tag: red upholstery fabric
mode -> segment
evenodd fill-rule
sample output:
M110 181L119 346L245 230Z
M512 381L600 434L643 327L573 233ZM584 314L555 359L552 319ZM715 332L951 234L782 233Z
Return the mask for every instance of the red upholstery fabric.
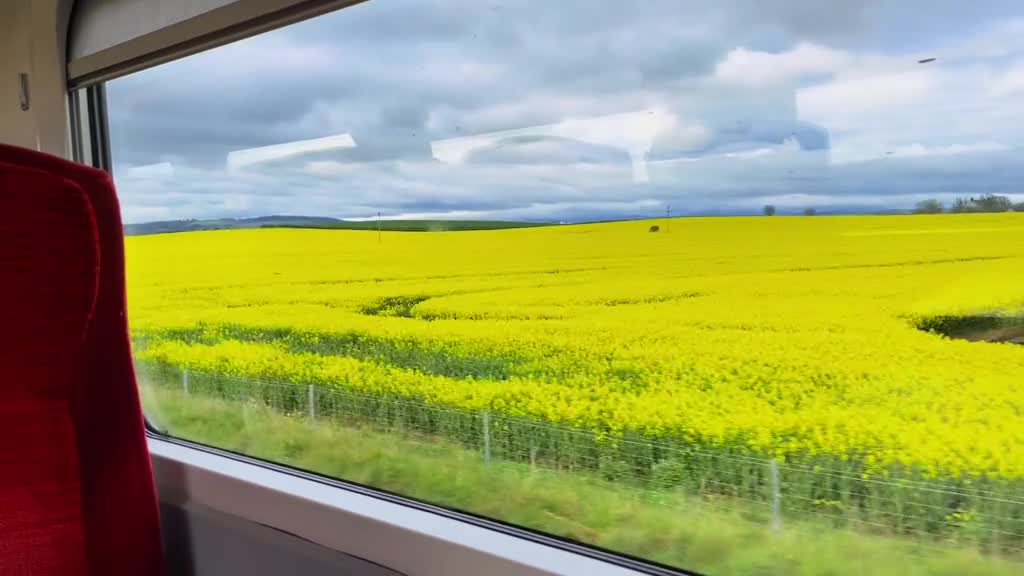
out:
M0 574L85 574L86 558L81 510L80 473L71 410L75 381L74 365L80 361L81 347L96 299L99 261L95 222L90 202L81 188L65 179L34 170L0 164L0 203L5 217L0 220L0 367L3 378L0 408Z
M0 574L61 574L134 575L160 574L162 563L157 504L128 339L124 284L123 230L113 184L107 173L33 151L0 145L0 307L0 385L4 388L0 398Z
M49 401L37 400L32 402L5 403L0 412L3 421L0 439L0 515L0 573L7 575L48 575L87 574L82 520L77 450L67 401L55 400Z

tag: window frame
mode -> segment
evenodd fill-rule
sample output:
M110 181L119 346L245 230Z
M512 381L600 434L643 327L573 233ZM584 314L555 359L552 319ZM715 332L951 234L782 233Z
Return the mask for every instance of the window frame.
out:
M106 99L105 84L97 84L82 88L68 90L69 129L70 147L73 161L91 166L112 173L112 168Z
M454 573L505 574L578 574L582 576L675 575L695 575L699 573L666 566L494 520L442 507L389 492L157 432L148 425L147 436L160 501L176 504L195 504L281 530L323 546L408 574L445 575ZM425 558L436 559L436 563L424 563Z
M200 2L192 7L197 13L183 20L145 31L152 24L144 15L148 12L162 14L160 4L171 3L166 0L144 0L136 3L131 15L136 16L140 34L120 43L91 53L74 54L79 35L102 35L108 32L101 17L106 7L97 5L76 5L68 36L66 60L67 84L72 88L83 88L252 36L353 6L368 0L234 0L230 2Z

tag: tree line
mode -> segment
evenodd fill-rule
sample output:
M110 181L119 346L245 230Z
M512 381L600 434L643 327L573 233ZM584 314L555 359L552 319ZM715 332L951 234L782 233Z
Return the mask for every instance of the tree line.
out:
M1024 212L1024 202L1014 203L1008 196L988 194L977 198L972 196L967 198L959 197L948 207L936 199L926 199L917 203L913 211L916 214L971 213ZM766 216L773 216L777 214L776 206L768 204L762 208L762 214ZM813 208L806 208L802 213L807 216L814 216L818 212Z
M765 205L762 210L762 213L766 216L774 216L777 211L775 205ZM814 208L805 208L802 213L806 216L812 216L817 215L817 210Z
M1014 204L1008 196L989 194L980 197L958 198L948 207L938 200L934 199L923 200L917 203L914 210L915 214L965 213L1024 212L1024 202Z

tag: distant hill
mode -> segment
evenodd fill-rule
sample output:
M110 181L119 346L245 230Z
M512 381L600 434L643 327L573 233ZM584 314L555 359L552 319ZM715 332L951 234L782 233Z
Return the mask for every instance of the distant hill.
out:
M352 221L326 217L305 216L272 215L249 218L234 218L157 221L125 225L125 235L141 235L208 230L265 228L294 228L376 230L379 222L375 220ZM504 221L499 220L384 220L380 221L380 229L386 231L460 231L506 229L555 225L555 222ZM849 206L831 206L816 210L816 216L839 215L904 215L913 213L913 209L900 209L868 208ZM663 220L661 216L637 215L609 218L600 214L592 214L574 220L570 223L579 224L639 220ZM673 218L704 217L759 216L760 211L710 211L674 215ZM803 214L801 210L778 211L778 216Z
M378 221L351 221L325 217L276 215L248 218L228 218L214 219L158 221L125 225L125 235L141 235L210 230L268 228L296 228L378 230ZM379 224L382 231L451 231L484 230L544 226L549 224L536 222L461 220L382 220Z
M126 235L138 235L208 230L254 228L284 226L311 227L327 227L343 221L332 218L297 216L265 216L261 217L234 219L236 218L175 220L147 222L136 224L128 224L124 226Z
M478 220L381 220L380 229L386 231L458 231L503 229L546 226L552 223L537 222ZM260 227L291 227L345 229L360 230L378 230L378 221L351 221L339 220L334 223L327 225L312 225L274 224L269 226L265 225Z

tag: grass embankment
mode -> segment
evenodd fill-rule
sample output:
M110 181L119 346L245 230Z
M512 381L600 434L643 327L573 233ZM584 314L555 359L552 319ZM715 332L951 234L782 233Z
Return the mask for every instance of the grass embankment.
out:
M780 531L769 530L740 500L692 498L679 491L642 491L586 473L566 473L509 462L483 463L479 453L442 440L427 440L365 428L322 423L313 426L304 418L279 414L258 403L242 403L213 399L152 385L144 385L143 399L147 415L170 434L403 494L629 554L713 574L897 576L970 574L998 576L1020 574L1021 564L989 557L951 543L923 543L896 537L856 533L808 520L788 521Z
M494 460L539 466L546 469L597 477L628 489L653 493L684 493L692 498L713 502L743 502L745 514L765 523L778 493L781 515L790 520L809 520L838 528L919 538L928 542L953 543L994 555L1018 555L1023 547L1024 506L1019 499L1021 481L975 477L931 479L914 470L893 468L884 476L869 476L861 464L824 455L798 462L772 460L754 455L682 441L653 441L636 435L613 438L575 427L558 426L542 421L512 417L497 411L475 411L428 404L419 400L381 393L360 393L331 384L344 378L297 383L284 380L243 378L226 373L188 371L187 386L193 395L242 403L259 403L283 414L306 414L311 410L322 420L345 426L367 426L380 431L393 431L441 440L473 453L489 453ZM379 346L380 342L369 341L376 355L408 363L420 373L451 374L451 370L491 370L495 367L478 362L435 363L435 355ZM180 368L138 359L137 368L149 383L172 389L183 389L186 378ZM318 338L316 345L357 357L362 348L341 338ZM285 346L304 344L279 330L274 339ZM145 349L143 341L135 350Z

